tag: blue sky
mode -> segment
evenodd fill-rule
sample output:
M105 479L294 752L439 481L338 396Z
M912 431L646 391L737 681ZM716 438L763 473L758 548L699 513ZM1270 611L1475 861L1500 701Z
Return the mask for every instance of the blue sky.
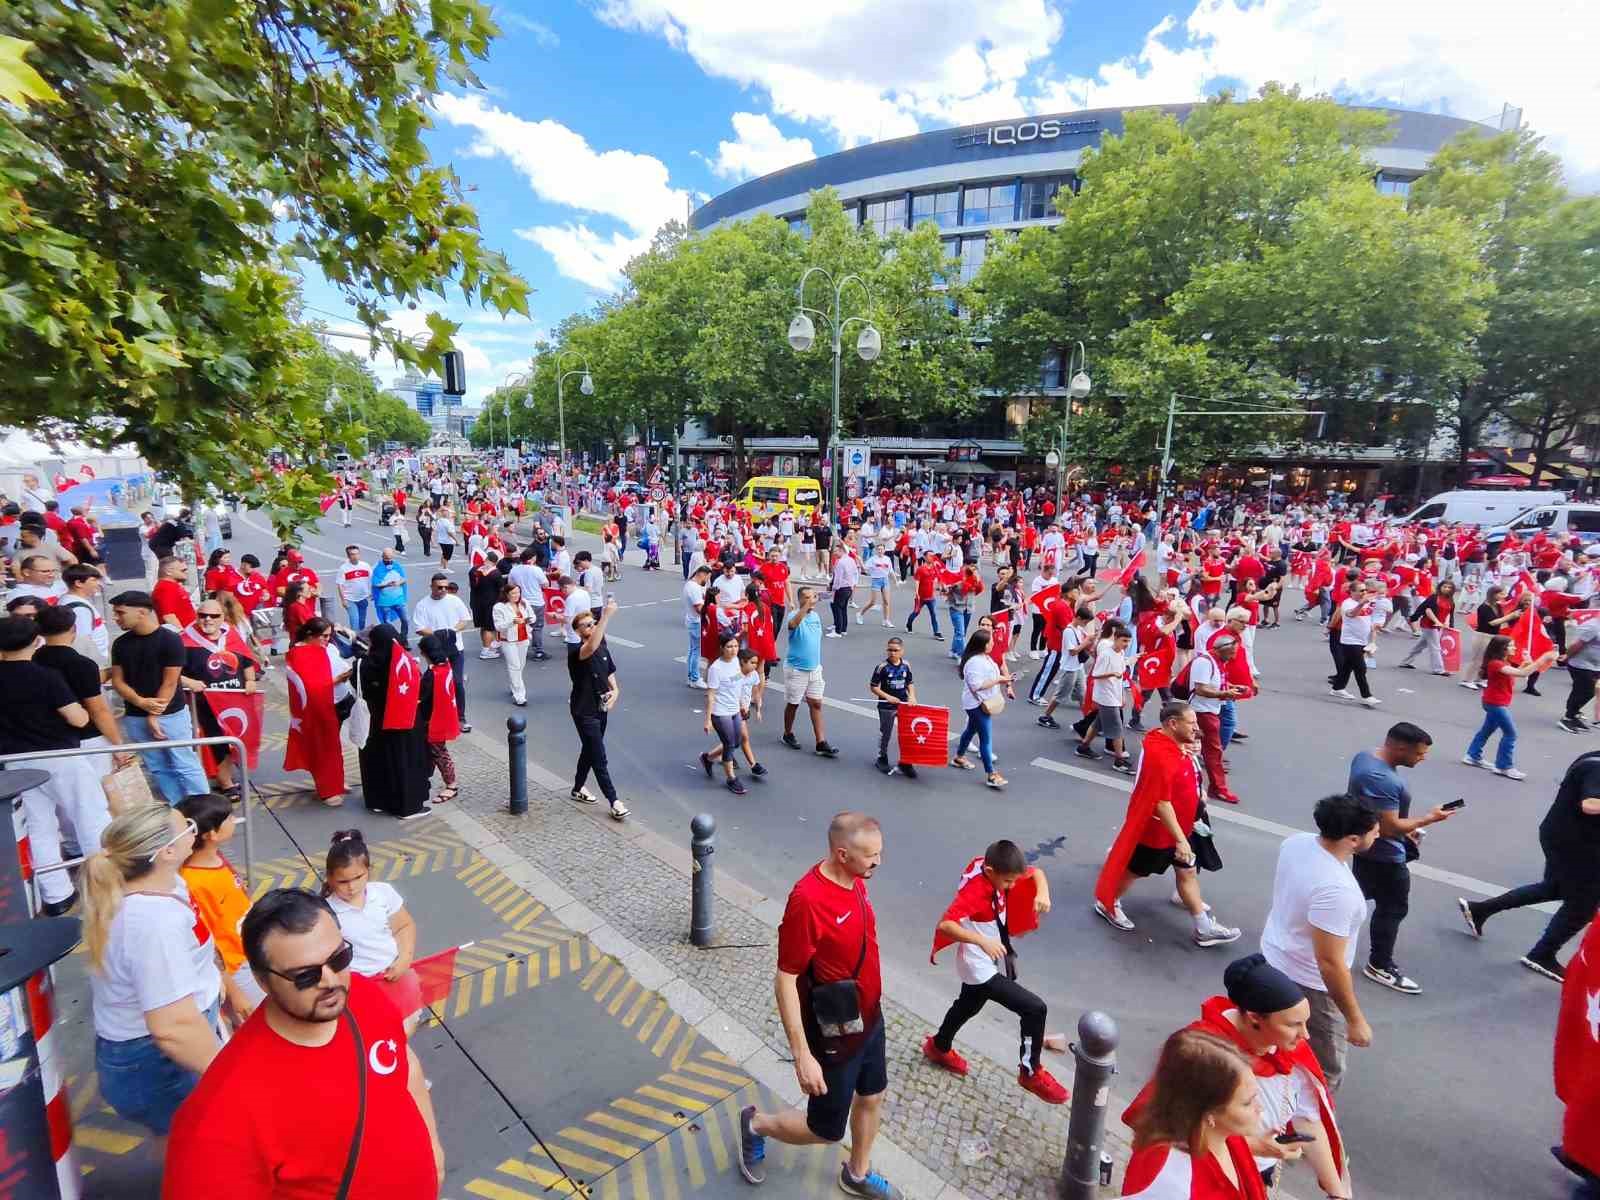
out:
M1589 0L1526 0L1512 11L1486 0L1119 0L812 0L801 6L756 0L504 0L493 7L504 34L478 69L485 90L441 96L428 142L436 159L451 162L470 189L486 236L533 285L532 320L508 322L457 303L439 309L464 324L458 339L468 359L470 403L525 363L536 336L615 289L618 271L664 221L745 178L862 142L950 125L1093 106L1190 101L1229 85L1246 93L1273 79L1358 102L1394 103L1475 118L1494 118L1508 101L1565 156L1572 177L1591 186L1600 168L1600 75L1592 65L1600 31L1600 6ZM345 311L321 280L307 280L307 302L328 314ZM420 327L422 312L398 312L393 322L408 333Z

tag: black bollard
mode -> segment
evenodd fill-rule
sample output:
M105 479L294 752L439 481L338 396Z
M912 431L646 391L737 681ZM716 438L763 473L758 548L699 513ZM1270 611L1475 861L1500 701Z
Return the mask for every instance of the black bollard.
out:
M1096 1196L1101 1177L1102 1146L1109 1095L1109 1080L1116 1070L1116 1051L1119 1035L1115 1021L1103 1012L1093 1009L1082 1016L1078 1024L1078 1041L1071 1046L1076 1063L1073 1085L1066 1153L1057 1187L1059 1200L1091 1200Z
M712 857L715 849L715 821L712 815L703 812L691 820L692 897L691 944L701 947L711 945L714 931L714 881Z
M526 748L526 720L518 714L507 718L508 738L508 755L510 774L509 812L513 815L525 815L528 810Z

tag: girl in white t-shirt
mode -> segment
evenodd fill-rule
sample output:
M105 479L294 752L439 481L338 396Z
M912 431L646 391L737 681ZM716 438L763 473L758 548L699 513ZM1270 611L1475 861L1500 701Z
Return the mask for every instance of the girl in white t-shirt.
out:
M760 657L754 649L746 648L739 651L738 659L741 671L740 712L740 750L750 767L753 776L760 778L767 774L766 768L755 758L750 738L750 720L761 718L763 706L765 683Z
M397 890L387 883L370 882L370 853L360 829L335 831L326 856L323 891L344 936L355 952L350 969L381 984L402 1014L406 1014L406 1033L413 1033L421 1013L421 983L412 968L416 939L416 925Z
M715 730L719 740L718 745L700 755L700 763L708 779L712 778L714 765L719 759L723 765L726 787L736 795L744 795L747 790L737 776L736 752L740 746L743 732L742 703L744 692L744 671L739 661L739 642L737 636L730 634L722 638L719 656L708 664L705 677L707 689L704 730L708 734Z

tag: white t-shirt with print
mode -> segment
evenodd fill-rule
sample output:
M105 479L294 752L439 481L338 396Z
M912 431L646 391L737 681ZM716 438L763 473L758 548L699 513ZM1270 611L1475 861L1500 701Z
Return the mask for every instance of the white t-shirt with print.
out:
M731 662L718 657L709 664L705 676L708 687L712 692L711 701L711 715L728 717L740 714L744 688L744 677L742 668L736 656Z
M350 942L355 952L351 969L362 975L380 974L398 957L398 946L390 925L390 919L404 907L403 899L391 885L379 882L368 882L364 907L357 909L332 894L327 898L346 940Z

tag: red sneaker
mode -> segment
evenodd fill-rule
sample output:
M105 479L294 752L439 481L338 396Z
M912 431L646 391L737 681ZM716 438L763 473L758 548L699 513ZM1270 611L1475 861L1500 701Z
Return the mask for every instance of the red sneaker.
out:
M964 1058L952 1048L949 1052L939 1050L930 1034L923 1044L923 1055L931 1062L959 1076L966 1076L970 1068Z
M1019 1068L1018 1082L1022 1088L1049 1104L1064 1104L1069 1098L1069 1091L1046 1070L1041 1067L1030 1072L1024 1068Z
M1207 797L1208 800L1213 800L1234 805L1238 805L1241 801L1237 794L1231 792L1219 793Z

